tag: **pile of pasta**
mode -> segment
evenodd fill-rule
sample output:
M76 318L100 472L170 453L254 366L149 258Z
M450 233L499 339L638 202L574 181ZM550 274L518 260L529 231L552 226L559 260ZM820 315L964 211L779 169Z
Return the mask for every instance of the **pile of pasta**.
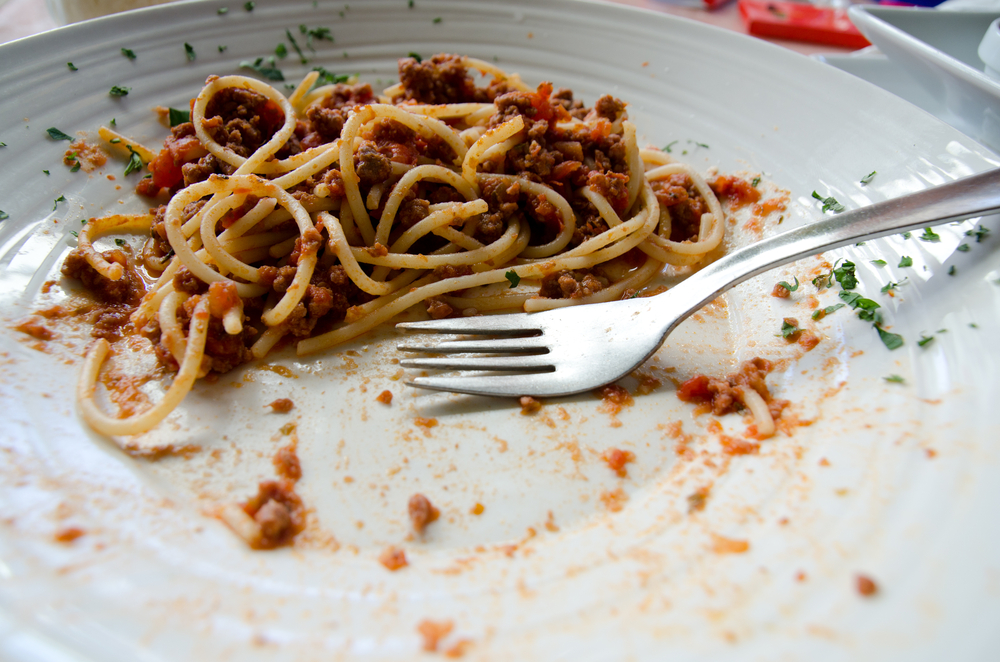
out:
M107 435L134 435L150 430L164 419L208 370L206 340L211 319L220 319L227 334L239 335L248 323L260 330L249 349L254 359L264 358L288 333L290 316L302 302L318 264L338 264L367 300L349 308L343 320L309 337L296 338L298 355L314 354L354 339L423 301L443 301L451 315L513 310L540 311L555 307L608 301L634 295L667 265L695 266L722 243L725 223L718 199L700 175L660 150L638 148L635 128L623 110L614 117L560 115L549 119L570 132L616 134L625 150L625 201L616 205L592 185L560 192L537 177L504 172L505 156L528 142L525 117L517 113L498 123L496 104L467 102L433 105L401 99L401 85L389 88L373 102L352 107L337 140L277 158L309 110L333 91L333 86L315 87L319 73L313 71L288 97L264 82L242 76L212 77L192 103L190 119L200 145L232 171L178 188L165 208L164 222L171 253L157 266L163 270L131 315L136 330L153 324L179 368L164 396L144 412L126 417L110 416L94 401L99 372L111 348L103 338L89 348L77 390L83 416L92 429ZM243 156L214 139L205 113L214 97L228 88L246 89L271 101L284 115L279 129L253 153ZM389 120L413 132L423 143L446 147L451 159L421 155L413 164L392 160L389 178L363 190L356 163L375 125ZM558 219L548 237L534 237L525 214L511 214L498 238L485 242L475 237L478 222L491 206L482 191L485 180L518 186L519 193L552 206ZM101 235L150 231L153 215L93 218L79 235L79 249L93 269L112 282L123 278L126 269L92 246ZM678 174L687 176L706 207L694 236L671 241L672 211L657 200L655 184ZM584 273L629 255L626 266L608 270L599 289L581 296L552 298L538 294L544 279L560 273ZM399 221L399 208L423 181L451 186L461 199L430 204L425 217L405 228ZM543 100L545 88L530 89L518 76L473 58L461 58L463 66L505 87ZM607 229L580 239L574 198L590 201ZM294 277L281 294L261 282L263 268L294 264ZM342 192L318 183L309 197L293 194L304 181L316 181L332 169L339 170ZM208 286L202 295L178 290L175 277L184 269ZM244 303L257 297L265 300L259 319L247 317ZM128 148L150 162L156 154L126 138ZM201 206L193 216L185 215L195 202ZM191 315L177 314L185 304Z

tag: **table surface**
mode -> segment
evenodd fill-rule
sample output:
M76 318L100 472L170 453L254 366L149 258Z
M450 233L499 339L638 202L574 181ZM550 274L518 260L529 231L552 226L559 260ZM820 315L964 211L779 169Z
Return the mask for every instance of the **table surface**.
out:
M45 3L41 0L0 0L0 44L56 28L56 24L47 11ZM663 0L612 0L617 3L680 16L745 34L747 32L734 0L724 6L712 11L697 7L679 5ZM767 40L805 55L820 53L845 53L851 50L832 46L782 40Z

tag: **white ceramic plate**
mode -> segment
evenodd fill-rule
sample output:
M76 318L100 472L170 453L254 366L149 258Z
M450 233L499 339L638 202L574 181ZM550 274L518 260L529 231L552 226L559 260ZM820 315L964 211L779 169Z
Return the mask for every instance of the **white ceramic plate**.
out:
M439 653L465 640L469 659L987 659L997 650L1000 603L997 424L1000 255L995 218L980 222L993 231L979 244L963 234L979 222L939 228L939 243L893 237L843 252L858 264L860 291L882 303L888 325L907 338L904 348L889 353L871 328L844 309L811 324L815 259L747 283L682 327L648 366L664 385L613 416L591 395L548 403L532 417L511 402L409 391L398 379L390 330L330 353L300 360L286 353L199 386L169 420L140 443L194 447L192 453L153 460L128 456L81 425L72 402L83 334L66 333L43 345L10 327L13 321L66 295L52 280L81 217L141 207L115 160L97 174L70 173L45 128L90 132L114 117L120 130L153 145L167 133L149 112L153 105L183 106L208 75L235 72L238 61L271 54L287 28L329 26L336 42L318 43L311 63L382 85L394 79L395 59L408 53L459 52L491 60L533 82L549 79L591 102L607 91L628 100L643 143L669 144L699 169L756 174L791 194L782 228L821 216L812 190L854 208L998 165L994 155L946 125L870 84L768 44L670 17L595 3L383 1L352 3L259 1L249 13L237 1L182 4L81 24L0 47L0 173L0 297L0 398L5 416L0 444L0 658L15 660L407 659L422 656L418 625L426 619L454 624ZM758 455L727 456L708 423L676 398L671 380L700 372L722 375L753 355L784 361L768 382L806 425L762 443ZM297 422L304 476L297 489L312 511L311 525L293 549L252 553L208 512L223 501L245 499L274 471L270 461L286 422ZM407 540L406 500L415 492L425 493L444 513L424 540ZM787 315L815 328L823 342L808 354L774 336ZM598 456L612 445L636 453L626 479L615 476ZM376 559L389 543L404 546L411 566L391 574ZM774 282L796 276L804 284L789 302L767 297ZM292 397L297 407L287 417L264 412L275 397ZM855 588L858 574L874 579L880 591L866 599ZM727 434L740 436L746 422L732 415L721 419ZM710 487L704 510L690 512L688 496ZM881 285L907 278L894 299L879 292ZM69 544L54 540L68 526L84 533ZM306 71L291 58L281 63L292 80ZM107 96L111 84L133 87L123 100ZM374 401L384 388L395 393L390 408ZM677 423L688 438L688 452L678 452ZM817 295L821 307L838 301L833 291ZM913 268L896 268L901 255L913 256ZM192 44L198 59L187 61L182 43ZM937 339L918 347L922 332Z
M851 20L875 46L922 85L926 91L943 105L949 123L995 150L1000 150L1000 116L997 111L1000 100L1000 83L984 73L984 65L976 51L991 22L1000 15L998 11L946 10L900 7L856 6L850 9Z

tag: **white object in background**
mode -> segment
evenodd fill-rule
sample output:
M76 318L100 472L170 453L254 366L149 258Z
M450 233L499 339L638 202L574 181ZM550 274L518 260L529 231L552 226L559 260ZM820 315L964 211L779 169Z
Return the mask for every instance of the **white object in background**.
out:
M57 24L64 25L134 9L167 3L173 0L45 0L50 13Z
M850 18L862 33L891 60L909 73L933 96L943 101L948 117L939 116L953 126L996 151L1000 151L1000 83L983 72L983 65L975 49L990 24L1000 17L1000 11L951 11L903 7L853 6L849 11Z
M990 25L979 46L978 50L978 54L984 65L984 70L986 74L997 80L1000 80L1000 19L997 19Z

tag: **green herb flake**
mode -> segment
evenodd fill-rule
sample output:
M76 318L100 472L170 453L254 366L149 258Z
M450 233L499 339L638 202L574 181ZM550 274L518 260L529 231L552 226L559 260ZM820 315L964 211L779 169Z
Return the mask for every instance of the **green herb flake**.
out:
M505 278L509 281L511 289L515 288L519 285L521 278L514 270L510 270L505 273Z
M78 67L77 67L71 62L66 62L67 66L69 70L73 72L78 71Z
M977 324L973 323L970 323L968 324L969 328L977 329L979 328Z
M911 238L912 234L912 233L908 231L906 232L904 232L901 236L905 239L907 239Z
M888 349L893 350L903 346L904 342L901 335L889 332L883 329L879 324L875 324L874 326L877 331L882 342Z
M980 243L989 233L989 228L984 227L980 225L976 229L972 230L968 230L965 232L965 236L976 236L976 243Z
M780 331L782 337L789 340L789 337L801 332L801 329L794 324L791 324L788 319L784 319Z
M832 211L835 213L843 212L846 208L833 197L824 197L814 190L812 193L812 197L823 202L822 210L823 212Z
M910 256L902 256L898 265L899 268L912 267L914 262Z
M407 56L415 60L419 63L423 62L422 61L422 57L419 54L414 52L410 52Z
M299 56L301 64L307 64L308 60L307 60L297 42L291 33L289 29L285 29L286 35L291 44L293 48Z
M336 74L329 71L322 67L314 67L313 71L316 71L320 73L320 77L317 81L317 85L323 83L337 84L340 83L346 83L351 79L352 75L348 74Z
M61 194L58 198L54 199L53 204L53 211L55 211L59 202L65 202L66 200L65 196Z
M7 213L2 210L0 210L0 221L6 220L9 218L9 214Z
M882 378L887 382L894 383L901 383L899 384L905 383L903 378L901 376L894 374Z
M906 279L904 281L896 282L889 281L886 285L882 287L880 291L883 293L887 293L892 291L896 289L905 282Z
M313 43L314 39L324 40L333 43L334 39L331 29L327 27L322 27L308 28L304 25L299 26L300 33L306 35L307 38L306 47L313 52L316 53Z
M120 98L128 95L132 88L128 87L115 85L110 88L109 94L114 97Z
M670 143L666 145L661 150L667 153L672 153L672 147L680 141L676 140L675 140Z
M861 185L867 185L873 180L877 173L877 171L873 171L867 175L860 180Z
M77 161L71 166L70 171L72 173L78 172L81 168L81 162Z
M441 23L443 19L440 17L435 17L432 21L433 24L439 24Z
M887 265L886 261L882 259L876 259L870 261L871 264L877 267L883 267Z
M923 347L933 342L935 339L934 335L928 336L921 335L920 339L917 342L918 346Z
M795 282L794 286L789 284L785 281L779 281L778 284L786 289L790 292L795 292L799 287L799 282L797 278L798 277L794 277Z
M840 309L845 307L845 304L841 303L829 306L822 309L819 309L813 312L811 316L813 320L818 320L824 318L824 317L833 313Z
M761 177L757 176L753 178L751 182L751 186L755 188L759 185L761 181Z
M408 0L408 8L412 9L413 7L414 9L414 0Z
M218 16L219 15L224 15L228 13L230 8L226 7L220 7L217 11Z
M842 265L833 269L833 275L844 290L850 290L856 288L858 284L855 272L856 265L852 262L845 260Z
M0 142L0 148L8 147L6 146L8 145L4 142Z
M111 144L118 144L122 142L121 139L116 137L117 138L113 138L108 142Z
M42 172L47 176L51 175L50 174L50 171L46 169L43 169Z
M228 47L225 45L219 45L218 44L217 49L219 53L222 53L226 51Z
M934 232L930 227L924 229L923 233L917 238L923 241L928 242L935 243L940 241L940 236Z
M275 81L285 81L283 73L275 66L273 61L265 63L264 58L258 58L254 61L245 60L239 63L239 68L249 68L268 80Z
M140 171L143 168L144 164L139 154L135 152L131 145L125 144L130 153L129 161L124 171L124 175L126 176L134 172Z
M125 246L126 242L124 239L119 238L115 238L115 244L120 247L121 247Z
M114 118L112 118L109 123L110 126L116 126L116 119Z
M955 276L957 272L957 269L955 265L951 265L946 273L950 276Z
M280 58L284 58L287 57L288 52L287 48L283 42L279 43L275 49L275 55Z
M194 47L189 43L185 42L183 45L187 59L188 61L192 61L196 60L196 55Z
M243 7L247 12L251 12L254 10L255 6L255 2L249 1L244 3Z
M174 127L190 121L190 111L186 110L181 110L170 107L168 110L168 117L170 126Z
M123 56L130 60L136 60L136 55L134 51L130 49L126 48L121 48L121 52Z
M967 252L970 250L970 246L964 243L957 246L956 250L960 252Z
M49 137L55 140L64 140L72 142L73 138L60 130L54 127L49 127L46 131Z

